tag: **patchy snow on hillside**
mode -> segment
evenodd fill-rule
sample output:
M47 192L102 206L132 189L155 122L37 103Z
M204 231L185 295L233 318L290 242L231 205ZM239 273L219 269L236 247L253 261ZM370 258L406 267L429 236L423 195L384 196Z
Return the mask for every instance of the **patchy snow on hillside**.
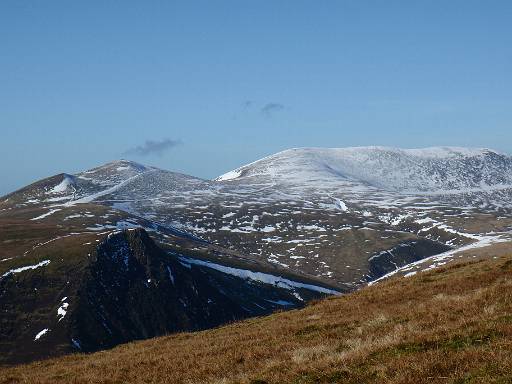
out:
M27 270L31 270L39 268L47 265L50 264L50 260L45 260L33 265L31 265L12 269L6 272L2 275L1 274L0 278L3 278L8 276L12 274L20 273Z
M55 208L57 209L52 209L49 211L37 217L30 219L31 221L40 220L45 218L61 210L60 208Z
M481 248L497 243L510 241L510 239L505 236L473 236L479 240L464 246L450 250L446 252L425 258L396 269L377 279L368 283L369 286L377 283L380 281L401 273L406 272L405 277L411 276L418 272L428 271L444 265L449 262L455 260L455 257L469 250Z
M81 198L67 203L66 202L65 206L73 206L79 204L84 204L89 203L102 197L111 194L115 192L121 188L142 175L144 173L140 173L120 182L120 183L101 191Z
M214 180L205 180L124 161L112 162L74 176L73 201L58 201L33 215L39 221L61 208L76 207L54 217L62 216L68 225L79 225L84 217L76 209L79 203L97 203L139 218L135 222L106 220L100 215L97 220L85 220L80 229L96 233L138 226L149 226L145 220L211 243L222 248L230 248L250 259L289 267L292 271L318 277L329 275L329 279L356 284L364 280L366 265L349 272L341 267L356 246L360 255L370 256L381 251L381 242L391 247L402 243L405 237L423 238L455 247L474 240L478 233L466 233L476 229L488 232L488 221L481 214L494 215L499 208L499 215L508 217L512 203L512 157L488 150L457 148L432 148L407 150L382 147L362 147L358 148L300 148L283 151L235 169ZM482 225L466 225L473 217L482 221ZM331 260L335 258L342 260L337 267ZM55 176L45 190L55 185ZM65 190L64 180L56 190ZM23 197L28 198L38 198L40 194ZM323 262L331 268L328 272Z
M230 267L225 266L207 261L183 257L179 257L181 262L191 265L198 265L217 270L224 273L239 277L239 278L251 280L280 287L289 290L293 290L297 288L309 290L332 295L339 295L340 293L334 290L315 285L302 283L284 278L280 276L277 276L261 272L256 272L248 270Z
M335 205L337 209L341 211L346 212L348 211L348 208L345 202L340 199L335 199Z
M57 185L47 192L50 194L59 194L67 191L74 183L72 177L68 175L64 175L63 180Z

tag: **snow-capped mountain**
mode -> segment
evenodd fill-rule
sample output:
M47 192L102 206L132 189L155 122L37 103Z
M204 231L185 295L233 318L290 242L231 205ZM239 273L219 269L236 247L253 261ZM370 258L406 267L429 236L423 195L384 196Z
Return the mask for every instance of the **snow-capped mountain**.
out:
M67 207L75 207L88 203L102 204L175 230L180 230L257 262L279 266L336 284L360 284L396 267L393 260L388 260L385 266L374 267L379 254L404 246L408 256L403 261L420 258L443 250L442 246L452 247L472 242L487 232L505 232L512 199L512 157L486 149L451 148L399 149L379 147L353 148L302 148L283 151L229 172L212 181L205 180L124 160L114 162L74 175L63 174L32 185L6 198L15 203L43 207L40 215L30 219L46 218ZM490 214L496 216L497 226L493 221L473 220Z
M65 296L79 298L77 293L91 276L84 272L96 268L101 245L121 230L139 228L147 232L167 256L155 251L159 273L150 266L155 264L141 253L139 240L130 242L127 249L108 253L123 260L136 254L141 269L135 274L141 286L157 278L157 286L169 286L158 280L171 279L167 267L179 272L189 283L173 305L190 305L181 315L190 316L189 329L210 325L217 321L194 305L203 301L187 297L204 285L200 280L216 281L214 290L232 304L223 307L228 317L235 313L243 317L301 305L303 299L314 298L329 292L350 290L390 273L406 264L442 254L429 268L451 257L458 246L467 249L508 238L512 227L512 160L509 156L485 149L437 148L407 150L378 147L337 149L304 148L287 150L233 170L212 181L120 160L74 175L64 173L39 181L0 199L0 286L4 296L19 297L47 276L52 287L58 287L59 293L39 287L37 294L44 298L40 311L49 315L17 334L18 316L13 314L9 321L22 343L34 342L33 330L51 329L36 340L51 340L60 324L42 327L61 306L60 299ZM105 331L100 344L105 346L150 334L172 330L163 326L161 309L156 309L155 328L127 336L114 311L98 312L93 320ZM74 348L72 327L55 340L69 340L63 351ZM90 297L80 302L80 308L106 307ZM119 333L114 339L107 336L113 325L109 321L117 323ZM101 267L93 281L110 278ZM91 293L99 290L103 283L90 285ZM122 274L117 276L115 284L126 284ZM100 296L108 302L110 293L102 291ZM98 344L92 341L86 348L93 350ZM71 314L77 309L67 300ZM167 263L161 258L172 257L175 261ZM141 306L137 311L149 311L149 307ZM29 300L22 305L32 306L34 302ZM140 300L147 300L147 296L141 293Z
M255 177L266 177L281 183L305 183L310 184L316 182L338 180L357 181L377 188L393 191L415 193L433 192L444 193L462 193L470 191L485 191L497 189L512 188L512 157L487 149L477 149L446 147L440 147L420 149L399 149L383 147L354 147L352 148L300 148L283 151L224 174L215 180L220 181L248 179Z
M183 187L189 180L191 189L198 183L197 179L124 161L112 163L77 175L61 174L38 182L0 199L0 323L0 363L28 361L78 351L91 351L114 346L120 343L179 331L205 329L238 319L271 313L276 310L301 307L309 300L338 293L339 288L325 284L315 279L271 266L245 261L229 250L216 246L172 226L162 226L155 222L106 205L106 198L143 179L147 182L153 175L166 174L164 188ZM209 253L215 254L221 262L210 261Z

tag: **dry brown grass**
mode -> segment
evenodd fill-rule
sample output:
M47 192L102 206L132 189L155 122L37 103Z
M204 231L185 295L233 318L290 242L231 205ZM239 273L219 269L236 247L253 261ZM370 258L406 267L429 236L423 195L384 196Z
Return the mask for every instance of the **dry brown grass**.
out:
M400 278L381 283L346 296L326 299L301 310L277 313L267 317L257 318L202 332L180 334L124 345L111 350L88 355L76 355L0 370L0 383L193 383L216 384L241 383L253 384L278 383L512 383L512 255L506 256L450 265L443 269L422 273L410 278Z

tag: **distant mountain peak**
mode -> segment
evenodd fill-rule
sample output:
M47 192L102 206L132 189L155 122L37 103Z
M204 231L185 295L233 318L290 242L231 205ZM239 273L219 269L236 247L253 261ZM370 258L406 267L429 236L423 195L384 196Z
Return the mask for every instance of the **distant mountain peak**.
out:
M95 168L93 168L93 170L100 169L116 169L116 167L118 171L121 171L127 169L134 169L142 171L147 169L152 168L134 161L123 159L117 159L119 160L114 160L106 163Z
M265 178L284 183L304 183L330 181L335 179L355 181L386 190L413 192L430 192L483 189L512 184L512 157L486 148L438 147L407 149L374 146L364 147L332 148L294 148L283 151L238 168L219 176L215 181L228 182L243 179Z

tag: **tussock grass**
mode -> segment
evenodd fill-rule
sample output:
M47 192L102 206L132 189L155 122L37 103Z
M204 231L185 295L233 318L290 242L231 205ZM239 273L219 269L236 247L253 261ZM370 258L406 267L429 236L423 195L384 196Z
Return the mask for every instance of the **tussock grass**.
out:
M87 355L74 355L0 370L0 383L175 383L228 384L233 383L256 384L285 383L303 384L326 383L512 383L512 252L509 256L449 265L443 269L419 274L409 278L393 279L342 297L334 297L313 303L304 309L278 313L196 333L184 333L123 345L111 350ZM492 257L492 247L487 250Z

